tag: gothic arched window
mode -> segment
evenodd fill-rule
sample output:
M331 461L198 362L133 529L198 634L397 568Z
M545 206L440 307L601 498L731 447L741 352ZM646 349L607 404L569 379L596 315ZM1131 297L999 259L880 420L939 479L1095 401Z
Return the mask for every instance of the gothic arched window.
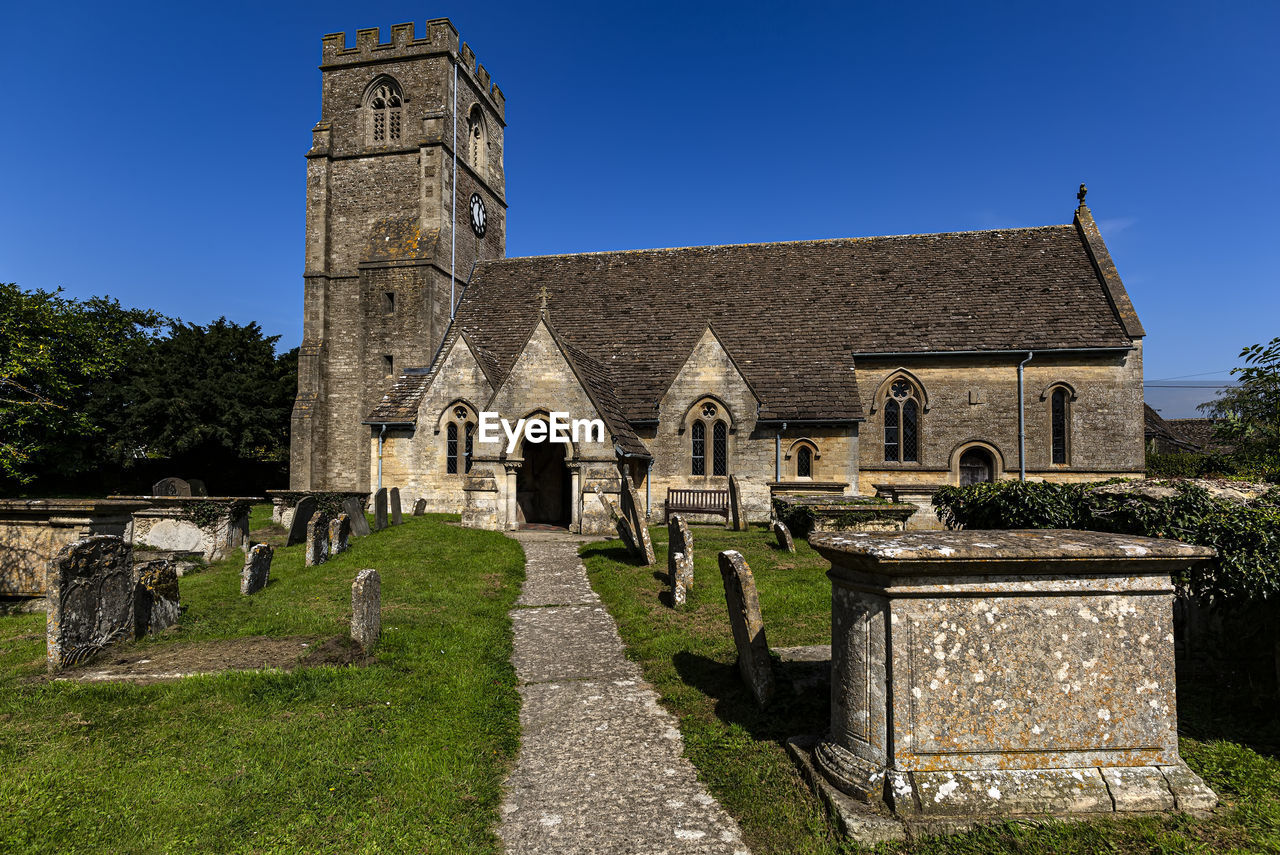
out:
M691 408L687 416L691 440L691 474L698 476L726 476L728 469L728 437L730 425L727 412L722 413L720 404L713 400L703 400Z
M1051 463L1056 464L1066 464L1068 460L1068 444L1069 440L1068 417L1069 391L1065 388L1059 387L1053 391L1050 400L1051 441Z
M451 474L462 474L469 473L472 467L473 442L476 425L470 410L467 406L460 404L455 406L450 414L452 417L445 427L445 443L446 473Z
M458 474L458 429L456 423L451 422L447 424L446 433L446 469L448 474Z
M796 476L799 478L811 478L813 457L812 450L807 446L802 446L797 450L796 463Z
M487 157L487 132L485 126L483 110L478 103L471 108L468 119L468 139L467 146L468 160L473 168L484 177L486 177Z
M706 475L705 450L705 423L699 420L694 422L692 426L692 446L691 469L693 475Z
M713 434L713 474L717 476L723 476L727 474L727 424L722 420L718 420L714 423Z
M884 459L889 462L919 462L921 396L913 384L905 378L899 378L892 381L888 389L883 409L884 419Z
M385 144L391 142L398 142L401 138L402 117L401 116L403 99L399 85L389 76L377 79L370 88L366 97L366 107L369 113L368 126L368 138L372 144Z

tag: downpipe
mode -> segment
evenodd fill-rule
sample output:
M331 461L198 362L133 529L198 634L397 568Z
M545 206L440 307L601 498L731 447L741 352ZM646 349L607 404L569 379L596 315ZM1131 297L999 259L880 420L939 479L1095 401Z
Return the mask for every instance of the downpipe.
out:
M1018 437L1019 449L1020 481L1026 482L1025 454L1025 412L1024 389L1024 366L1031 361L1034 355L1033 351L1028 351L1026 359L1018 364L1017 373L1018 417Z
M383 452L385 440L385 434L387 426L385 423L381 425L378 442L378 463L377 486L378 490L382 489L383 473Z

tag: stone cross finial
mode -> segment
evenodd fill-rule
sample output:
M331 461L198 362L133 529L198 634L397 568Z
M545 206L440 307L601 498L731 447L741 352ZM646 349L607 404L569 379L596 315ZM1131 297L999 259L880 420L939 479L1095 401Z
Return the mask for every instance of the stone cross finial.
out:
M1080 208L1085 207L1085 198L1087 194L1087 188L1085 184L1081 182L1077 196Z

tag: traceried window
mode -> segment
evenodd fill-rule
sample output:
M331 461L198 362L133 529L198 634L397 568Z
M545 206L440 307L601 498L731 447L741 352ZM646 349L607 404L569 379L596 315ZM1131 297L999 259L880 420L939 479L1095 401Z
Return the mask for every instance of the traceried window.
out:
M904 378L898 378L890 384L883 407L884 421L884 459L889 462L919 462L920 406L920 396L914 385Z
M727 424L722 420L718 420L714 423L713 434L713 474L717 476L723 476L727 474Z
M478 103L471 108L468 118L468 161L477 172L483 177L487 177L487 131L485 126L483 110Z
M728 443L729 423L721 413L719 405L712 401L705 401L696 407L691 414L692 421L690 425L691 443L691 474L703 476L710 474L716 476L726 476L728 467ZM709 438L711 448L707 448Z
M692 426L692 475L706 475L705 446L705 423L699 420L694 422Z
M1068 460L1068 413L1069 391L1060 387L1054 390L1051 396L1050 405L1051 435L1051 460L1053 464L1066 464Z
M445 428L446 439L445 443L446 469L447 474L463 474L471 472L475 425L468 407L459 405L453 408L450 419Z
M446 433L446 469L448 474L458 474L458 428L456 423L451 422L447 424Z
M812 474L813 452L808 446L800 446L797 452L796 459L796 474L798 478L811 478Z
M366 105L369 115L369 141L375 144L383 144L400 141L401 135L403 99L399 85L393 79L384 77L376 81L366 96Z

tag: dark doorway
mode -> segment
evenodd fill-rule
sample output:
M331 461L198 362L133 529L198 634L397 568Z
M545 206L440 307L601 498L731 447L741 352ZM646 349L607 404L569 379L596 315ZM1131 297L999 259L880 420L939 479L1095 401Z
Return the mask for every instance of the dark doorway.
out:
M960 486L967 486L979 483L993 481L994 467L992 457L988 452L980 448L970 448L961 455L959 463L959 476Z
M560 526L567 527L570 521L570 494L571 484L568 471L565 465L566 444L545 441L540 443L526 442L523 447L523 462L517 475L517 499L522 523Z

